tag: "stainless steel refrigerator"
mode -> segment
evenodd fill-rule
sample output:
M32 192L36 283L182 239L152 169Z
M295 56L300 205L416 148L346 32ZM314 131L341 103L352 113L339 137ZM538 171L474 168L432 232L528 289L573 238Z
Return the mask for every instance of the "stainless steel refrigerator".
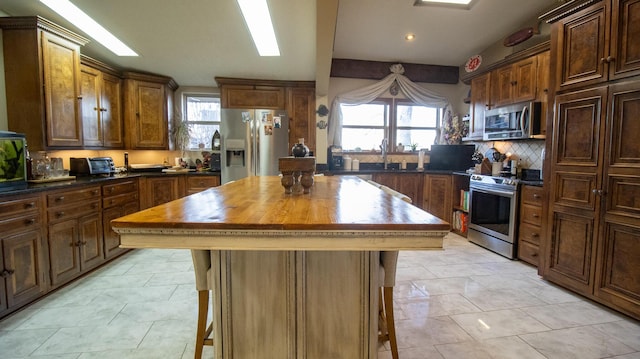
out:
M285 111L278 110L248 109L222 109L220 130L221 136L221 176L222 184L249 176L256 176L279 175L278 158L289 156L290 148L288 141L289 121Z

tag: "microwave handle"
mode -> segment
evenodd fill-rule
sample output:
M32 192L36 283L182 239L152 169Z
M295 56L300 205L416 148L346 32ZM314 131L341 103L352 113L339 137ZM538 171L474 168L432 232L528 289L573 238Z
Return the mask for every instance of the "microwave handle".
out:
M520 129L524 131L525 129L525 117L528 111L529 111L529 107L525 105L521 113L520 120Z

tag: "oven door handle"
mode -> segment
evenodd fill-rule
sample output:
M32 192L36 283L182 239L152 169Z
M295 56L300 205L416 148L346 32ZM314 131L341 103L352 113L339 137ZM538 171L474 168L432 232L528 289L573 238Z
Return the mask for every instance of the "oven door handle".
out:
M470 189L473 191L477 191L482 192L488 194L502 195L510 197L513 197L514 193L514 192L503 191L492 189L490 190L474 187Z

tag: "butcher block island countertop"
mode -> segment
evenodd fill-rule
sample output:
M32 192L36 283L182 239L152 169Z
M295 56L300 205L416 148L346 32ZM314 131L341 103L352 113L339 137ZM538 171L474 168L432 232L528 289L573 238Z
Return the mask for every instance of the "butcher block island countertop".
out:
M120 234L122 247L139 248L173 248L251 250L409 250L442 248L442 238L450 228L449 224L412 205L391 196L355 176L317 176L309 194L285 194L279 177L258 177L254 176L220 186L112 221L113 229Z
M133 248L177 248L210 250L211 266L209 273L212 292L214 349L216 359L282 358L313 359L337 358L352 359L374 359L378 357L378 293L381 275L379 253L385 250L418 250L441 249L443 238L451 228L449 224L385 192L354 176L317 176L309 194L285 194L279 176L269 177L251 177L240 180L114 220L111 225L121 236L122 246Z

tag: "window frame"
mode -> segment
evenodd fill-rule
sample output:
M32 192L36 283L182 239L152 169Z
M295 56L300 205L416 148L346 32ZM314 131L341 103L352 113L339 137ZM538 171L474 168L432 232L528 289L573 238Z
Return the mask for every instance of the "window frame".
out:
M190 125L194 125L211 126L219 130L221 125L221 114L222 110L221 103L221 97L219 93L210 93L188 92L182 92L182 120L190 130ZM220 116L218 121L206 121L190 120L188 114L188 106L190 98L208 98L217 100L219 107ZM196 150L207 150L209 151L214 150L210 147L212 146L211 139L210 139L204 143L204 148L190 146L186 149L191 151ZM193 138L190 132L190 139L189 143L191 144Z
M390 145L390 152L396 152L395 143L397 143L397 137L398 130L432 130L436 132L436 137L438 134L438 129L440 129L444 111L443 107L423 105L414 102L409 99L381 98L375 98L377 99L365 104L378 104L385 105L385 115L383 132L385 137ZM436 112L436 122L434 127L428 126L399 126L397 116L397 107L403 105L408 105L430 107L437 109ZM344 120L341 131L345 128L377 129L381 127L344 125ZM422 147L430 147L431 143ZM354 149L346 149L350 151Z

